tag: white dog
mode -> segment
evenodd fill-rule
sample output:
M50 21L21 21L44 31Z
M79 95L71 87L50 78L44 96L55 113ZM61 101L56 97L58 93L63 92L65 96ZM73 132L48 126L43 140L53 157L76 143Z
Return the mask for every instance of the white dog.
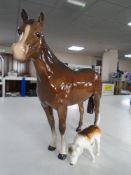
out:
M78 133L73 143L69 145L68 150L69 159L69 163L72 165L76 164L79 157L83 152L84 150L88 150L91 156L93 161L95 160L95 156L93 152L93 145L96 145L96 152L97 150L96 154L99 155L100 153L100 144L101 130L98 126L92 125L87 128L86 128Z

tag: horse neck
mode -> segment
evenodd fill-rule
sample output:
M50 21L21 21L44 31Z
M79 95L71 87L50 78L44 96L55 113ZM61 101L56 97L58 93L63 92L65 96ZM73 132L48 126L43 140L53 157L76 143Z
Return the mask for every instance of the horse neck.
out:
M48 63L48 66L52 67L52 65L60 64L60 62L49 47L44 41L43 45L42 50L41 60L42 58L43 60L47 65Z
M65 69L69 69L66 65L57 59L57 58L46 43L45 42L43 38L42 47L41 45L41 50L39 58L35 59L34 63L35 65L36 71L39 76L43 76L43 74L47 76L46 77L50 78L52 76L58 73L62 70Z

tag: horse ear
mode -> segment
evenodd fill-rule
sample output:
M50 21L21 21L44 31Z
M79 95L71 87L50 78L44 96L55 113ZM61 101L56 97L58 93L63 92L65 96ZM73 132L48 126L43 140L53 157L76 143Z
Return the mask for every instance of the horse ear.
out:
M23 22L26 22L28 20L28 16L27 12L23 9L22 8L21 16L23 20Z
M38 23L39 21L42 25L44 20L44 16L43 12L41 12L39 17L38 18Z

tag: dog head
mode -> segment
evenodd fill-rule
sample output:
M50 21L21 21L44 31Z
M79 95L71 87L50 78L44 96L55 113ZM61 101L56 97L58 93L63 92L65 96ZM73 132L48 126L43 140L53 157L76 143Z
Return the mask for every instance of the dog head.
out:
M75 165L77 162L79 157L82 153L83 152L82 148L78 145L74 144L70 144L68 147L68 153L69 161L70 165Z

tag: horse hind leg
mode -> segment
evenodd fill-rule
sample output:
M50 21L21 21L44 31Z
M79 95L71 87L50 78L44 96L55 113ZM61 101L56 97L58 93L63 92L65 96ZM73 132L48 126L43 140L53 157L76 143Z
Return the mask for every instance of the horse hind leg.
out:
M77 105L79 106L80 118L79 123L77 128L76 129L77 132L81 131L81 128L83 124L83 119L84 109L83 102L82 102Z
M95 116L94 125L99 125L100 121L100 115L99 111L100 105L100 95L99 94L95 94L94 97L94 102L95 112Z
M55 123L54 119L53 112L52 108L48 106L49 107L44 107L42 106L45 112L50 126L52 134L52 139L49 146L48 145L48 150L53 151L56 149L56 136L55 127Z

